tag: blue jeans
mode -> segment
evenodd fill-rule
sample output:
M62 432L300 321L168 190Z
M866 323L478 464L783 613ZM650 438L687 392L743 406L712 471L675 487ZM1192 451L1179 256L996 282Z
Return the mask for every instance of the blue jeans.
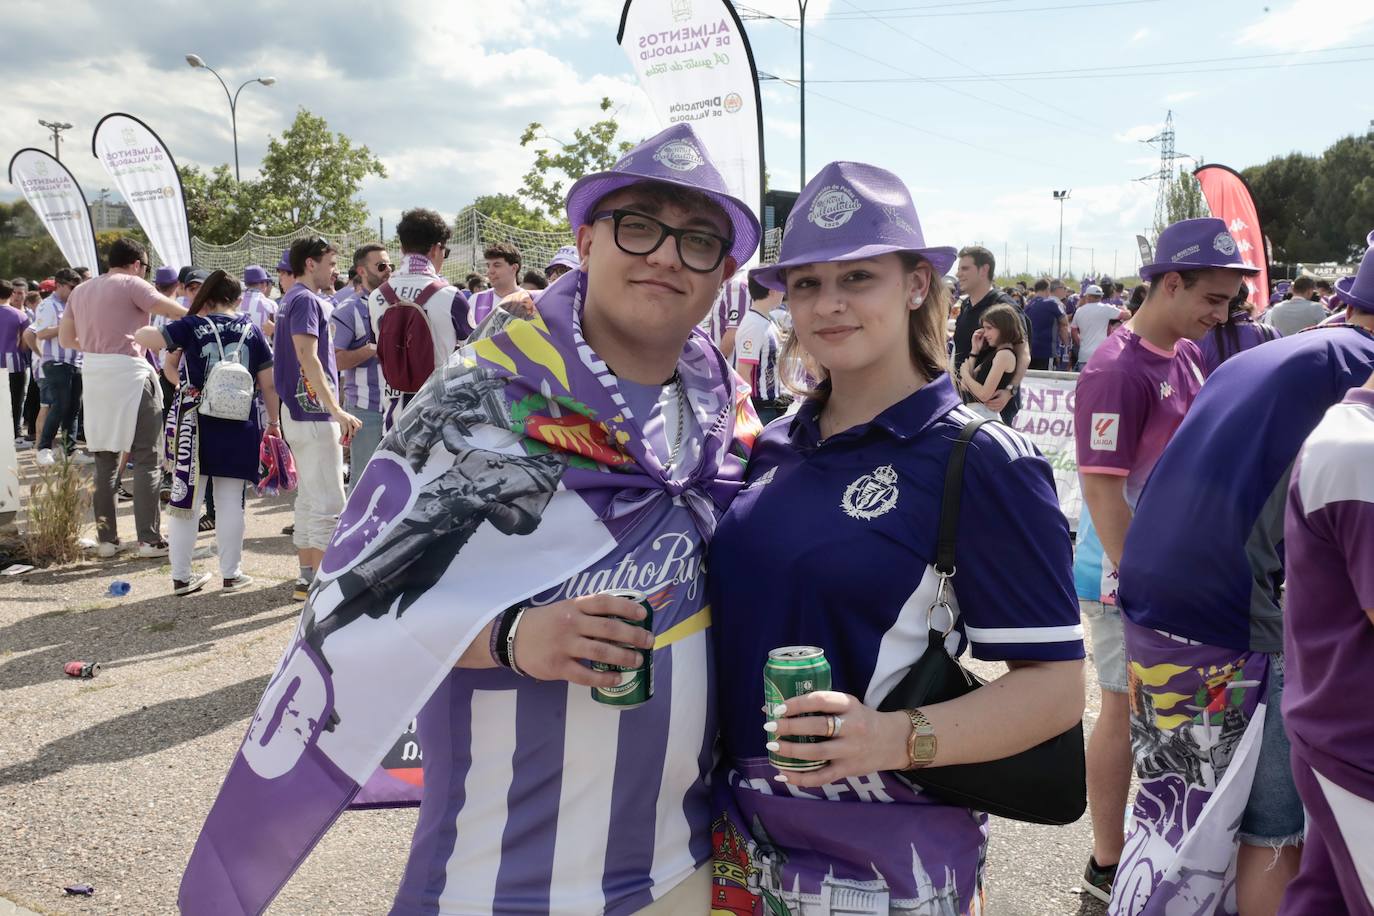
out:
M60 426L64 430L66 450L70 453L75 447L74 432L76 413L80 404L81 372L74 366L67 363L49 361L43 364L43 377L40 383L41 390L46 397L50 406L41 432L38 449L51 449Z
M1261 748L1253 784L1238 835L1241 842L1254 846L1278 847L1300 845L1305 831L1305 815L1294 779L1291 760L1291 745L1285 729L1281 708L1284 680L1284 658L1281 652L1269 655L1270 665L1266 694L1266 717L1263 724Z
M348 492L352 490L361 476L368 461L379 445L383 434L383 417L381 412L351 407L345 408L362 422L362 426L354 435L350 443L349 471L350 469Z

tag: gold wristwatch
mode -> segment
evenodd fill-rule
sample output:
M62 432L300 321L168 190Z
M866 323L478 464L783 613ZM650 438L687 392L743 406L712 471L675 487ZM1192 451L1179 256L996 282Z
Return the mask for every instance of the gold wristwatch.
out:
M904 710L910 721L912 730L907 740L908 769L918 769L929 765L935 759L938 742L933 726L921 710L917 709Z

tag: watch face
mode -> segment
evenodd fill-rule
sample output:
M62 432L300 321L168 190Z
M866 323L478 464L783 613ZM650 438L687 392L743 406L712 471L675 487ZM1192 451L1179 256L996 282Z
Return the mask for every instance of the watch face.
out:
M913 757L919 761L928 761L933 760L936 753L937 739L933 736L925 736L917 735L914 740L912 749L914 752Z

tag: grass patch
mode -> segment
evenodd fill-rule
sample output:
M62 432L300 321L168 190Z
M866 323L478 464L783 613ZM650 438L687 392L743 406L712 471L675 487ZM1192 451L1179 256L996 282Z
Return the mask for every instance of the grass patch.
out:
M36 565L65 564L80 559L81 552L77 542L90 501L90 492L87 482L78 471L77 466L65 458L56 464L41 470L37 480L30 489L27 518L22 537L30 562Z

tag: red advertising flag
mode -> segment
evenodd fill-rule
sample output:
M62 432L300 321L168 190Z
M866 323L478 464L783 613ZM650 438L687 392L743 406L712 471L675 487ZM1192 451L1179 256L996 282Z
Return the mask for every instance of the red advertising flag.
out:
M1245 279L1250 291L1249 301L1254 305L1256 314L1268 308L1269 284L1267 249L1250 189L1240 174L1226 166L1211 164L1200 167L1193 173L1199 184L1214 216L1223 220L1236 241L1239 252L1246 263L1259 268L1261 273Z

